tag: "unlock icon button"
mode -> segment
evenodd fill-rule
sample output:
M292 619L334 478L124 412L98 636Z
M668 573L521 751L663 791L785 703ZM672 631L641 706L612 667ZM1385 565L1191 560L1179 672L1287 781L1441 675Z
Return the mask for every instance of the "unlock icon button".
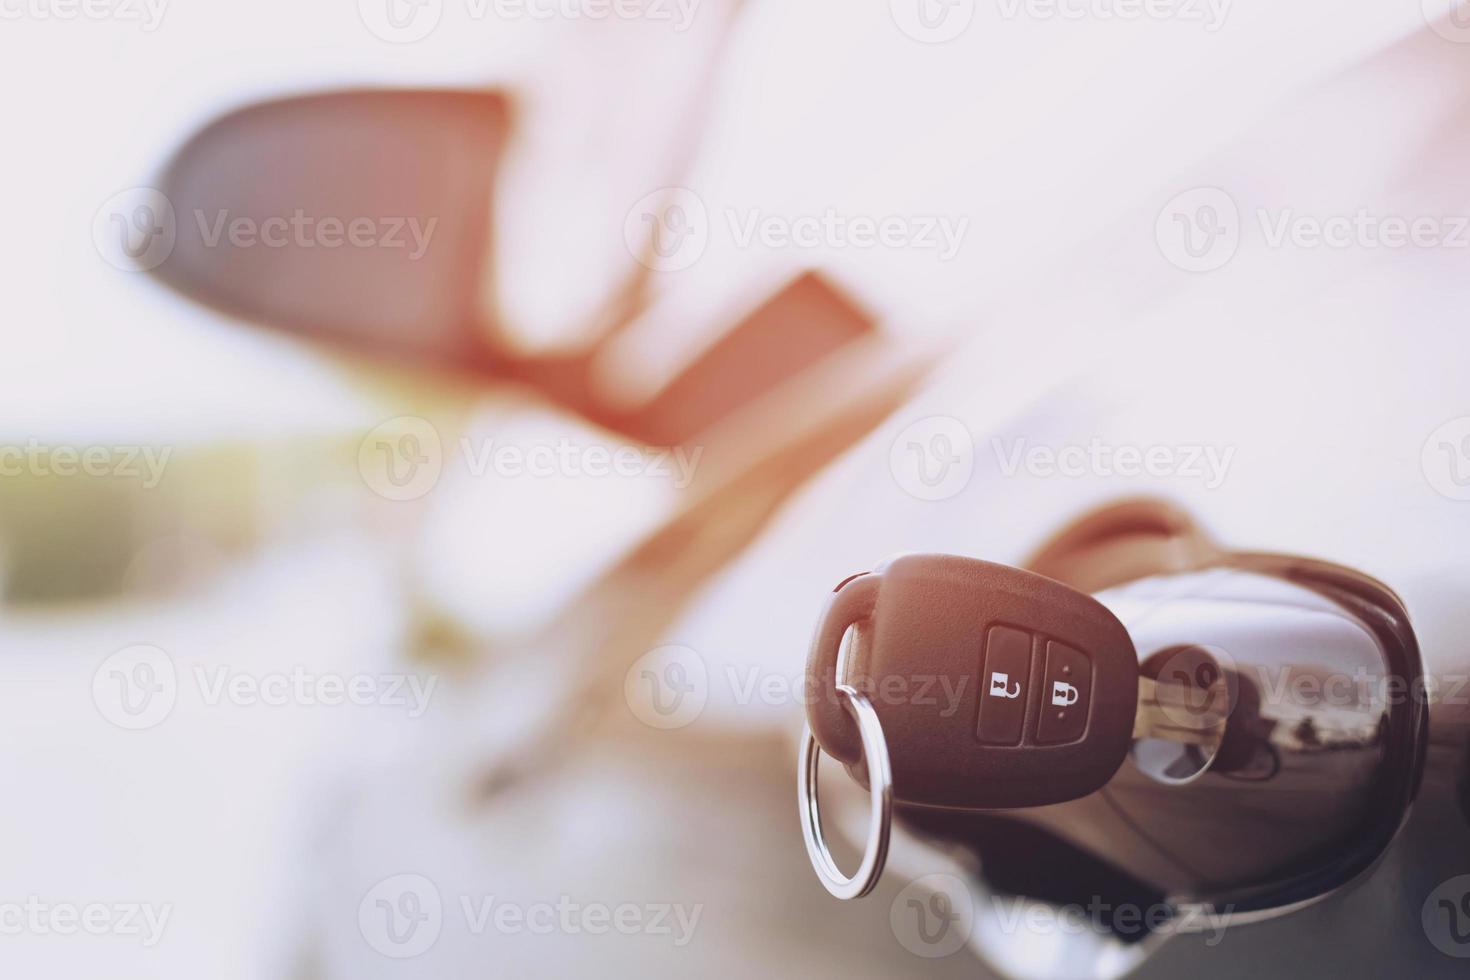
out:
M977 736L982 743L1008 746L1019 745L1022 741L1023 727L1031 688L1029 684L1034 640L1032 634L1012 627L997 625L987 631L982 667L982 679Z

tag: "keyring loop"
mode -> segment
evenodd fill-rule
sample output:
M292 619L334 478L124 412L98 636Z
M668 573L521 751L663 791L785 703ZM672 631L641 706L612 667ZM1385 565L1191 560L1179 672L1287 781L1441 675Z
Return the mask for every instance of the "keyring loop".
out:
M844 876L837 866L824 837L819 803L818 770L821 751L809 725L805 727L798 765L798 798L805 844L812 865L825 888L838 899L848 900L863 897L873 890L882 873L888 850L892 818L892 774L886 742L877 713L866 697L848 685L837 685L836 690L845 697L847 706L858 724L867 764L870 789L870 823L863 857L858 869L851 877Z

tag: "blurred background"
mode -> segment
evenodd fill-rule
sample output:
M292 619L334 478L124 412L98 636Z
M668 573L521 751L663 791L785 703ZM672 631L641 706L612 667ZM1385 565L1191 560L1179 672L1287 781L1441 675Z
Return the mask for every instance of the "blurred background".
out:
M8 234L0 238L5 373L0 397L0 739L6 784L0 959L14 976L347 977L795 972L850 976L991 975L967 950L917 952L889 918L901 876L869 903L833 903L806 866L792 788L808 631L831 585L899 550L942 550L1016 562L1089 506L1145 492L1177 500L1237 545L1318 554L1365 569L1406 594L1427 655L1459 653L1470 453L1463 298L1470 14L1445 4L903 0L338 0L314 4L185 0L0 0ZM1118 445L1215 448L1216 470L1015 472L1008 446ZM1383 247L1384 217L1433 222L1407 245ZM916 874L959 869L930 854L898 863Z

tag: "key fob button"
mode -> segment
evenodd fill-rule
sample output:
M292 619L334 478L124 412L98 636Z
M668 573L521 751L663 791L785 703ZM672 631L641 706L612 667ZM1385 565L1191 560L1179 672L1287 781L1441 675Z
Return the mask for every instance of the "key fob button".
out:
M983 743L999 745L1017 745L1021 742L1026 705L1029 699L1032 638L1028 632L1005 626L992 626L987 633L983 662L978 725L978 738Z
M1091 687L1091 664L1085 654L1060 642L1049 640L1046 644L1046 664L1044 672L1040 716L1037 724L1036 741L1042 744L1058 744L1079 740L1084 733L1090 705Z

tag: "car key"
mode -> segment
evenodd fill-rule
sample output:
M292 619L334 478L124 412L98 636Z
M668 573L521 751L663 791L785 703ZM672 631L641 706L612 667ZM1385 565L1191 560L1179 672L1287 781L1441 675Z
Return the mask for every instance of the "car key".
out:
M848 899L870 890L881 870L893 798L912 805L981 810L1027 807L1064 802L1096 791L1112 777L1130 749L1138 696L1138 657L1124 625L1098 600L1053 580L1009 566L950 555L922 554L900 556L838 585L820 619L807 664L807 714L810 733L803 746L800 797L809 852L829 891ZM872 790L874 825L863 869L850 880L838 873L822 840L816 797L814 743L846 766L849 774ZM854 634L839 677L839 652L851 627Z
M844 681L869 699L881 723L892 766L895 798L906 803L968 809L1014 808L1061 802L1088 794L1105 784L1122 762L1131 744L1138 693L1138 658L1124 625L1097 600L1056 581L1009 566L951 555L904 555L838 586L818 626L808 661L808 719L816 739L828 754L852 767L862 759L858 725L835 692L838 648L850 625L857 628Z

